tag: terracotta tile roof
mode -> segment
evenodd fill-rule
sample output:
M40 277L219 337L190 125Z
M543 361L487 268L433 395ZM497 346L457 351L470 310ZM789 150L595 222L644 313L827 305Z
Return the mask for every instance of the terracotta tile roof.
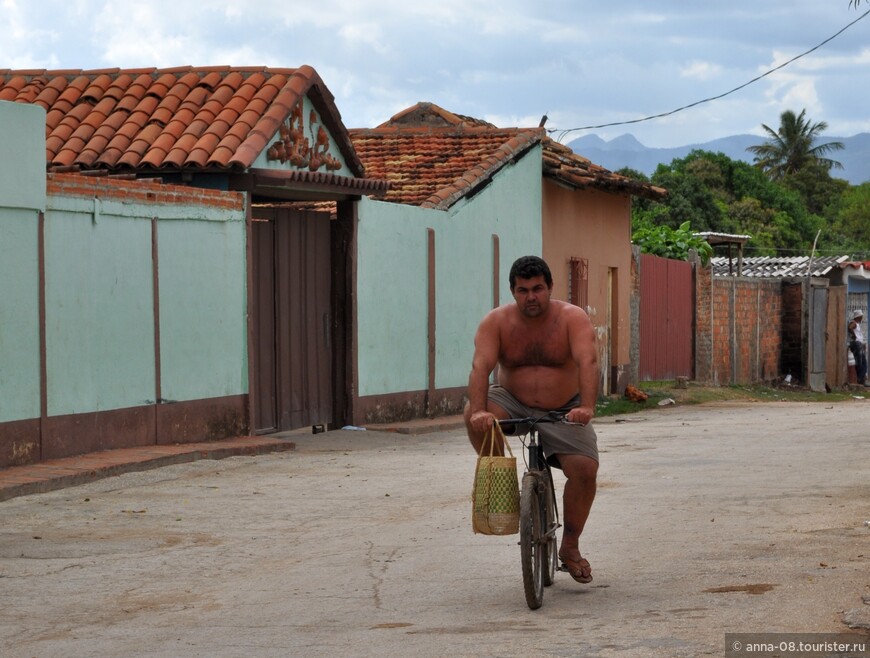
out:
M314 69L304 65L298 68L183 67L170 69L40 70L0 70L0 100L37 104L46 109L46 159L50 167L141 171L189 169L246 170L271 143L306 94L335 141L353 176L362 177L365 171L351 144L333 98Z
M375 178L389 180L390 190L384 198L389 201L443 209L488 182L498 170L538 143L543 145L543 174L575 188L594 188L657 199L667 194L662 189L615 174L575 154L568 148L545 136L544 128L515 128L501 129L486 121L452 113L432 103L422 102L404 110L374 129L353 129L349 131L355 148L370 175Z
M573 152L570 148L548 137L543 140L543 174L575 189L594 188L610 192L628 194L654 200L661 200L668 194L665 189L617 174Z
M389 182L390 188L384 200L444 210L489 182L497 171L540 142L544 132L539 129L499 129L484 121L453 114L431 103L420 103L401 112L374 129L353 129L349 131L354 146L370 175Z
M390 186L384 200L430 208L446 209L490 180L497 171L540 141L542 131L517 129L497 130L462 126L456 127L425 127L383 127L367 130L351 130L350 134L355 148L370 175L375 178L386 180Z

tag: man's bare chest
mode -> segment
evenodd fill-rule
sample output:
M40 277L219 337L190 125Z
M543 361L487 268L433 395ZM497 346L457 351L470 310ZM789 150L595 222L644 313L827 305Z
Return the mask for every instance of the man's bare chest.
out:
M506 332L502 337L499 362L505 367L513 368L539 366L548 367L561 367L570 361L570 350L567 337L554 326L538 332L532 332L514 329Z

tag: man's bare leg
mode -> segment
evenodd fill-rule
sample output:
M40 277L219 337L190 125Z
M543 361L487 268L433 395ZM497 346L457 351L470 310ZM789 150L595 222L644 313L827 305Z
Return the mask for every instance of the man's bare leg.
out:
M470 406L467 402L464 411L464 419L469 439L476 452L479 454L483 445L486 435L485 433L481 434L475 431L471 424L470 419L471 413ZM497 418L503 419L509 417L506 411L500 406L488 401L486 410L491 413ZM503 456L504 449L502 445L498 444L494 447L493 455ZM487 455L488 453L488 444L487 446Z
M579 549L579 539L584 529L596 494L598 463L593 459L580 455L559 455L560 465L567 478L563 496L563 514L564 524L559 556L569 569L573 578L581 582L588 582L592 581L591 568L588 563L581 555Z

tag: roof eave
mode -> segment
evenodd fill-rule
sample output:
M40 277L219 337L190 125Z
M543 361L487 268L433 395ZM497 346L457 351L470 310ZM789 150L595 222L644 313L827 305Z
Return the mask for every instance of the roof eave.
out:
M239 191L246 191L256 195L285 200L339 200L358 199L364 196L382 196L389 190L388 181L354 177L339 176L331 173L313 172L300 170L294 171L281 171L255 168L241 174L236 174L230 177L230 188Z

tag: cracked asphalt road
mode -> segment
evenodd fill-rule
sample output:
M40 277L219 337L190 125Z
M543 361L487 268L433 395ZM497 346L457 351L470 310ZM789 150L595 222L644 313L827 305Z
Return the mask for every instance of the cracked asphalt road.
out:
M584 586L559 573L540 610L529 611L523 599L517 538L473 535L470 526L470 492L475 458L461 430L409 436L380 432L338 431L297 437L297 451L176 465L0 503L0 654L6 657L210 656L680 656L725 655L725 632L868 633L845 626L844 615L870 612L870 540L870 473L867 431L870 401L831 404L782 402L675 407L596 422L602 456L599 493L580 548L593 565L595 581Z

